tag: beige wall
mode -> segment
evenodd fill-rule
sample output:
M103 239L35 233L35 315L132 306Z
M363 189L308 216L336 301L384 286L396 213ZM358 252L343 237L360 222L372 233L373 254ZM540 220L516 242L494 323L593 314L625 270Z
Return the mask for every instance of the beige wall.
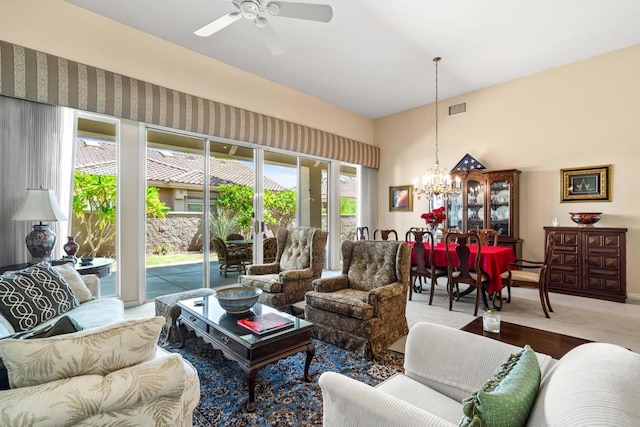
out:
M369 144L373 143L373 127L372 120L302 93L267 80L102 17L60 0L2 0L0 7L0 39L26 47L38 50L166 87L245 109L319 129Z
M524 241L524 258L541 258L543 254L543 226L549 226L555 216L561 225L572 226L568 212L604 212L603 218L596 226L628 227L627 242L627 290L640 299L640 263L636 262L640 244L640 200L637 196L640 149L640 46L632 47L440 102L439 136L441 165L446 169L452 168L467 152L490 169L516 168L521 170L520 233ZM414 177L422 176L434 161L434 104L377 120L374 129L376 144L381 147L381 166L379 180L378 228L395 228L403 232L411 226L424 225L418 216L428 208L424 200L415 200L413 213L388 212L388 186L412 184ZM560 168L612 164L612 202L560 203ZM452 117L447 117L447 106L467 101L467 113Z

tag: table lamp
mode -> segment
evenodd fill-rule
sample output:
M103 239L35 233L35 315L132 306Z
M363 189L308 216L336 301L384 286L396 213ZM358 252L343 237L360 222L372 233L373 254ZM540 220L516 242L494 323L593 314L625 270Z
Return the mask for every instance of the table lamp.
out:
M34 263L45 261L48 262L51 260L51 254L56 242L56 234L50 230L48 224L43 224L43 221L63 221L68 220L66 216L61 210L58 204L53 190L49 189L37 189L29 188L22 204L16 213L11 219L15 221L39 221L39 224L33 225L33 230L25 237L26 245L33 258Z

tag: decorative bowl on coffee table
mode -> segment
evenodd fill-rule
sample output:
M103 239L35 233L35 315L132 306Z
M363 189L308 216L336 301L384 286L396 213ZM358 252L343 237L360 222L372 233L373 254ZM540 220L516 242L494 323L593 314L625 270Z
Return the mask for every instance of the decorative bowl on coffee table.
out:
M585 227L591 227L600 220L602 213L595 213L581 212L579 213L569 213L571 220L580 226Z
M226 288L216 289L214 295L217 299L221 307L229 314L238 314L247 312L254 306L263 290L249 286L234 286Z

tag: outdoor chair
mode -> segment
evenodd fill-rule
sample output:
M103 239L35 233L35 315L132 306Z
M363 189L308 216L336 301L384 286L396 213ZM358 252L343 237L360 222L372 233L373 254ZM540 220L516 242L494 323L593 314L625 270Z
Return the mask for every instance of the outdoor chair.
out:
M246 270L247 254L245 249L239 246L229 246L221 239L217 237L213 237L211 241L214 250L217 254L219 263L219 273L225 275L223 276L228 277L228 272L237 272L242 273Z
M226 236L225 242L228 248L233 248L233 252L244 252L244 258L247 263L251 263L252 259L252 254L251 245L244 244L240 244L228 243L231 241L240 241L245 240L244 236L238 233L233 233Z
M408 326L406 316L406 298L409 281L411 258L411 248L406 242L396 241L376 241L368 240L358 241L344 240L342 244L343 269L341 275L314 280L313 285L314 290L306 293L305 302L305 318L314 323L316 338L356 353L363 357L371 359L383 353L389 345L408 333Z
M278 245L277 247L277 240L274 236L263 240L263 263L267 264L272 263L276 261Z
M325 256L325 250L327 239L327 232L311 227L299 227L288 229L279 229L276 236L277 242L277 252L275 261L271 263L250 265L247 269L246 274L239 277L239 283L260 288L263 292L260 296L258 302L285 311L290 311L291 305L304 300L305 293L312 289L312 281L321 277Z

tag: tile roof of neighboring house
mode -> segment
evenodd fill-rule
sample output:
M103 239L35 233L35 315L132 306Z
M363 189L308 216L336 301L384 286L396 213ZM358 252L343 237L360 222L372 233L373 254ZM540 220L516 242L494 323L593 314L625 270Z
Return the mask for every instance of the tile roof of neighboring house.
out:
M356 198L357 187L356 184L357 181L355 177L346 176L342 175L340 178L340 197ZM321 193L324 197L327 193L327 179L323 177L322 182L322 186Z
M204 176L202 156L192 154L147 148L147 180L157 181L175 184L196 185L202 185L204 181ZM91 140L87 141L79 139L76 145L76 170L94 174L105 174L114 175L116 171L116 143ZM252 168L237 160L222 160L210 157L211 185L230 183L252 186L254 173ZM281 191L287 189L269 177L264 176L264 188L268 190Z

